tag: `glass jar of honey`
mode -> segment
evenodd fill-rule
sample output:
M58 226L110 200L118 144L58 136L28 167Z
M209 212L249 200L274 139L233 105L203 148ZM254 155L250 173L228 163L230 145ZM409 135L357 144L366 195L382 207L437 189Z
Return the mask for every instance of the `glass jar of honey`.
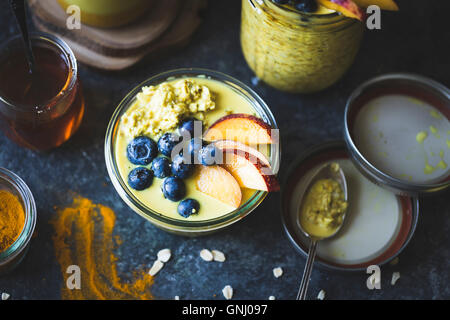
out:
M66 43L57 37L47 34L38 33L31 36L32 49L35 61L33 71L30 70L25 54L23 42L20 36L15 37L6 42L0 50L0 127L9 138L22 146L35 150L47 150L59 146L70 138L78 128L83 117L85 105L81 87L78 78L77 62L73 53Z

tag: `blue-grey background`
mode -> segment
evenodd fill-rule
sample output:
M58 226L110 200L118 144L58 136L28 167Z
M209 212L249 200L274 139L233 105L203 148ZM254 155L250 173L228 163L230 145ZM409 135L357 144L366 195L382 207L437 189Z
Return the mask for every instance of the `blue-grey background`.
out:
M320 93L311 95L295 95L283 93L262 85L252 85L253 74L244 61L239 42L240 20L240 0L224 1L213 0L204 13L204 21L188 46L163 58L148 60L125 72L109 73L99 71L80 65L80 74L87 103L87 110L81 128L70 141L59 148L47 153L39 153L19 148L0 133L0 165L14 171L26 181L35 196L39 214L35 238L24 261L12 274L0 277L0 292L9 292L12 299L59 299L63 281L62 274L54 256L52 238L54 231L47 221L55 215L54 206L64 206L70 203L69 190L115 209L117 216L115 232L124 241L116 253L119 257L119 270L125 274L146 265L150 267L159 249L172 248L173 256L156 278L152 291L156 297L171 299L177 294L183 299L223 299L221 289L229 283L235 290L234 299L266 299L272 294L278 299L294 299L306 260L294 250L283 231L280 219L279 194L271 194L258 209L242 221L221 232L207 237L188 239L168 234L156 228L132 212L117 195L107 175L103 154L104 137L108 121L115 108L124 95L144 79L160 72L179 67L203 67L221 71L236 77L256 90L272 109L281 130L283 148L282 173L296 155L307 147L329 140L340 139L342 135L344 104L353 89L368 78L390 72L415 72L450 85L448 10L444 8L446 1L397 0L402 10L398 13L382 12L382 31L367 31L360 52L351 70L336 85ZM328 299L450 299L450 207L447 194L420 199L421 211L418 227L410 244L400 256L399 265L382 267L382 289L370 291L366 287L367 274L363 273L337 273L314 269L309 291L310 298L315 298L320 289L326 290ZM0 42L19 32L5 0L0 3ZM202 248L219 249L226 253L226 263L205 263L197 255ZM392 271L401 271L401 278L394 287L390 285ZM272 274L272 269L278 266L283 267L284 275L276 280Z

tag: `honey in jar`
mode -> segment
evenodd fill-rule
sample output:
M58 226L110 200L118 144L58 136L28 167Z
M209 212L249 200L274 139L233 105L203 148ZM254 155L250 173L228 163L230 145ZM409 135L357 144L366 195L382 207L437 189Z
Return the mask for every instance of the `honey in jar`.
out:
M0 124L2 129L9 138L22 146L36 150L47 150L59 146L70 138L79 127L84 113L84 101L80 84L78 80L76 60L71 50L62 40L50 35L34 34L32 38L32 47L35 63L32 71L30 70L21 38L16 37L9 41L0 52Z

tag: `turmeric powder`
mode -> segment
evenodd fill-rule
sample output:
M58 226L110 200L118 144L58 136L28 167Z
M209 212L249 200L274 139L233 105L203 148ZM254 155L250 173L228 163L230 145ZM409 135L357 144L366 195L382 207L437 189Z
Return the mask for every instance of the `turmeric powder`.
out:
M113 210L106 206L99 204L95 204L90 200L76 195L71 207L59 209L53 223L55 229L54 246L56 256L61 268L63 279L69 275L65 272L70 265L76 265L80 268L81 276L81 289L68 289L64 280L62 290L62 299L78 300L129 299L137 300L141 299L145 300L153 298L149 290L154 278L142 269L133 274L135 281L124 283L117 274L116 263L117 259L113 253L114 245L120 245L120 239L112 235L115 222L115 214Z
M5 190L0 190L0 252L2 252L9 248L17 239L21 233L24 227L25 221L25 215L23 207L18 197L9 191Z

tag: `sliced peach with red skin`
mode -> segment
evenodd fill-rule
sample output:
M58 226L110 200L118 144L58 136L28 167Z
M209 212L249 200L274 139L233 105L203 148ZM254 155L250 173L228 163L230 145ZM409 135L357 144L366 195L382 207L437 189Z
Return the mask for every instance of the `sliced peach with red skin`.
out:
M238 113L236 114L230 114L219 119L211 125L204 135L204 139L208 141L223 140L229 140L238 141L245 144L272 144L271 126L264 122L263 120L252 115L246 114Z
M381 9L383 10L398 11L399 9L398 5L392 0L353 0L356 4L363 8L367 8L371 5L377 5Z
M227 149L234 149L238 150L243 153L248 153L252 156L256 158L263 164L269 167L270 167L270 163L265 155L256 149L240 142L239 141L227 140L219 140L214 142L214 145L218 148L222 150Z
M236 179L226 170L218 165L208 166L199 165L199 167L196 172L196 178L195 176L197 190L210 196L234 208L239 208L242 198L242 191Z
M222 166L233 175L241 187L269 192L278 191L280 187L278 182L270 167L263 164L250 154L236 149L224 149L224 163Z
M366 13L352 0L318 0L318 3L323 6L329 9L331 9L340 12L344 15L348 17L357 19L362 21L365 20Z

